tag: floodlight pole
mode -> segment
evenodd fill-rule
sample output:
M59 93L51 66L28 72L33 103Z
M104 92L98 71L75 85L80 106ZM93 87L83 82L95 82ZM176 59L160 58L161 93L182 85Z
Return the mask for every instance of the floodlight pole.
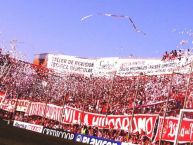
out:
M193 67L193 62L191 62L190 65L190 72L188 77L188 81L186 91L185 98L183 106L183 109L186 109L186 104L188 96L188 91L189 89L191 76Z
M10 122L13 118L14 121L16 113L18 104L19 94L18 96L18 91L19 83L16 83L16 97L17 95L16 100L15 106L13 112L11 116L11 119L9 120Z
M65 112L64 113L64 108L66 107L64 107L66 103L66 96L68 92L68 89L67 92L63 93L63 98L62 107L62 111L61 116L59 120L59 125L60 127L63 120L63 116Z
M31 99L29 102L29 104L27 108L27 114L29 118L29 114L31 106L33 96L34 92L34 87L36 83L33 83L32 81L32 92L30 92L29 96ZM37 80L36 81L37 83Z
M51 95L47 96L45 94L46 98L45 106L44 110L43 123L44 123L46 116L46 112L48 100L48 97ZM45 88L46 88L48 83L46 81L42 81L42 85L44 89L45 92Z
M159 142L159 145L161 145L161 144L163 133L164 126L166 117L166 113L168 109L168 106L170 94L172 86L173 78L174 74L174 70L173 69L172 76L172 77L170 81L169 90L167 97L166 104L166 108L164 109L164 113L162 126L161 131Z
M63 116L65 113L64 108L66 107L64 107L66 103L66 97L68 93L69 95L69 84L68 83L69 77L67 74L66 78L67 77L66 87L65 88L66 92L65 93L65 97L63 94L63 102L62 109L61 118L59 123L61 127L61 124L63 120Z
M3 65L5 66L1 66L3 67L1 72L0 77L2 80L3 83L5 81L7 76L9 73L11 69L14 64L11 64L11 57L7 55L6 54L6 59L5 57L6 61L7 62ZM6 67L7 64L7 69ZM8 56L8 57L7 58L7 56ZM4 70L4 71L3 72L3 70Z
M140 76L136 77L138 78L137 83L137 87L135 93L135 94L134 98L135 96L134 100L133 104L134 102L132 110L132 114L130 122L130 125L128 133L131 134L132 133L132 129L134 114L135 108L137 95L138 95L139 86L139 82L140 78L139 80Z
M191 69L190 67L190 73L189 73L187 86L186 91L184 102L183 107L183 109L186 109L186 103L187 105L186 101L187 103L188 94L190 83L191 76L193 67L193 63L191 60L190 65ZM178 122L178 126L177 127L178 131L176 132L174 144L175 145L179 144L178 143L178 137L180 133L181 129L181 125L184 115L184 111L183 113L180 109L180 116L179 114L180 120Z
M108 111L111 98L112 91L114 83L114 79L116 75L116 72L114 72L113 77L111 83L110 90L108 92L108 100L107 109L105 117L105 127L107 124Z
M80 116L80 120L78 121L81 121L77 123L81 125L79 126L82 126L82 121L84 124L84 120L83 117L85 116L83 116L85 112L84 108L82 108ZM84 99L85 100L86 93L84 93ZM84 87L84 92L85 92L86 89ZM90 75L90 77L91 77L91 76ZM90 79L89 80L90 82ZM86 81L86 83L87 83L87 82Z

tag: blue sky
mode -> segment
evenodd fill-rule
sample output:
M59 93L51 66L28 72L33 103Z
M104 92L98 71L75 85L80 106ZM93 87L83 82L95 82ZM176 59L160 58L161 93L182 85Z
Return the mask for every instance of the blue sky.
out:
M193 29L193 0L0 0L0 41L7 45L10 40L17 39L19 43L17 45L17 50L20 51L31 61L33 60L34 54L44 53L59 53L84 57L112 57L116 56L121 57L127 57L131 54L141 57L161 57L165 51L175 49L180 40L185 39L193 39L188 36L179 34L179 32ZM91 14L95 14L97 13L110 13L120 15L126 15L131 17L139 29L143 30L148 35L144 36L134 31L127 19L121 19L96 15L82 22L80 20L81 17Z

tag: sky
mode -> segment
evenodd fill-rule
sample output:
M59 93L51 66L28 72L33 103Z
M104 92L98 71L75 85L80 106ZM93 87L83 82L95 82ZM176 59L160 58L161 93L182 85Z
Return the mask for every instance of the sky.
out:
M128 57L131 55L144 58L161 57L165 51L170 51L177 48L176 47L182 39L188 39L188 43L186 47L191 47L193 38L180 32L193 31L193 0L0 0L0 39L1 47L9 48L11 40L17 40L16 46L16 50L22 54L28 61L32 62L35 54L46 53L57 53L82 57L94 58L97 57ZM127 19L116 18L112 17L107 17L100 15L96 15L99 13L109 13L119 15L123 15L131 17L137 27L148 35L145 36L140 33L135 32L132 26ZM81 18L91 14L95 15L84 21L80 21Z

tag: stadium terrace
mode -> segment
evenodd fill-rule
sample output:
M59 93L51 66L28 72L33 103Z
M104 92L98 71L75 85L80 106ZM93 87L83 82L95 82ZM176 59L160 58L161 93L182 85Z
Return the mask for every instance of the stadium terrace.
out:
M0 57L0 118L17 127L48 135L84 143L96 145L97 144L119 145L140 144L173 144L177 142L183 144L192 143L193 139L193 75L192 71L193 63L192 64L193 56L190 51L186 52L165 53L161 59L127 58L82 58L74 56L55 54L40 54L35 56L33 64L17 59L9 54L1 52Z

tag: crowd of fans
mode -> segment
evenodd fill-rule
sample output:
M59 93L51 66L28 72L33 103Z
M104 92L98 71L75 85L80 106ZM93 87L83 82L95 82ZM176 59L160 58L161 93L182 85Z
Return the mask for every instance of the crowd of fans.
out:
M189 57L192 53L190 49L184 50L180 50L182 49L178 50L172 50L171 52L165 51L165 52L162 58L163 61L174 60L176 59L180 60L185 57L187 61Z
M15 59L9 56L9 54L2 54L0 51L0 92L6 92L6 98L20 99L24 99L36 102L41 102L54 104L60 106L65 105L80 109L84 111L109 115L109 114L122 115L132 114L132 112L140 114L156 114L163 115L166 107L169 109L167 109L166 115L175 116L179 115L179 109L183 108L185 95L188 95L185 107L188 108L193 109L192 99L193 101L193 80L192 78L193 74L184 74L156 75L150 76L144 75L128 77L114 76L111 80L104 77L85 76L80 74L59 74L43 67L34 65L20 60ZM16 112L12 113L0 110L0 117L8 120L13 119L36 124L41 124L50 128L57 128L65 130L70 130L71 132L87 134L120 141L132 142L138 144L141 142L145 142L150 143L150 139L145 134L145 132L137 132L130 134L122 130L103 129L99 129L95 127L91 127L78 125L61 124L55 121L33 116L26 116L21 112ZM179 57L180 53L176 51L172 51L172 53L166 54L163 59L164 61L168 58ZM166 100L170 101L167 106ZM190 115L185 117L193 118ZM190 83L187 82L190 77Z

